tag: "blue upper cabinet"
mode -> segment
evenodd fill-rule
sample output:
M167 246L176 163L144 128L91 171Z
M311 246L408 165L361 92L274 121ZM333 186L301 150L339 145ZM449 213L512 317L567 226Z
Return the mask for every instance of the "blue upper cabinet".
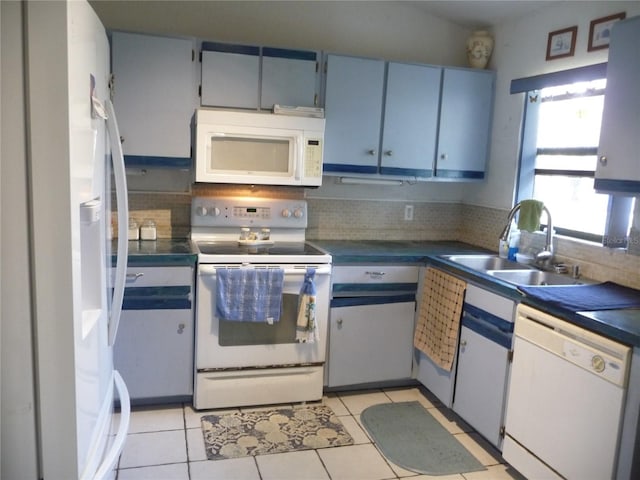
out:
M614 23L611 36L607 69L607 80L598 153L599 159L596 169L595 180L596 191L640 195L640 54L638 50L640 43L640 16Z
M442 179L483 179L488 155L492 118L495 75L492 71L444 68L441 98L441 109L438 142L438 149L435 166L435 177Z
M438 92L440 88L441 68L410 64L388 63L380 170L381 174L399 175L425 178L430 176L436 148L436 135L438 123Z
M483 178L489 144L493 101L494 74L490 72L401 63L334 55L328 55L325 98L326 119L324 172L329 175L352 174L370 174L427 180L476 179Z
M113 32L111 36L112 48L112 71L114 75L114 106L117 113L120 133L123 140L123 149L127 165L163 166L189 167L191 155L191 119L197 103L197 87L194 53L195 43L192 39L162 37L120 32Z
M319 77L316 52L228 44L213 42L202 42L201 106L271 110L274 104L311 107L317 106L319 83Z
M264 47L262 53L261 109L272 109L274 104L293 106L318 107L319 77L317 56L316 52L310 52L294 50L271 48Z
M326 128L325 133L325 156L324 171L328 174L354 173L359 174L375 174L425 178L430 176L435 152L438 111L438 97L441 69L434 67L386 62L378 60L332 55L327 57L327 73L325 99Z
M257 109L259 96L260 51L258 47L233 45L210 42L203 42L202 46L201 61L202 65L201 74L201 105L206 106Z
M378 173L385 65L384 61L334 55L329 55L327 59L327 70L325 100L325 116L326 120L325 133L324 173L339 173L343 172L372 174Z

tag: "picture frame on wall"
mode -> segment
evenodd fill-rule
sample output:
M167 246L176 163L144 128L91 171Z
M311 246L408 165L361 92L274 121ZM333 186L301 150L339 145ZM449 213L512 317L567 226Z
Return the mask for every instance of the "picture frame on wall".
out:
M618 21L626 18L626 12L621 12L616 14L592 20L590 24L588 47L587 51L591 51L609 48L611 29L614 23Z
M546 60L550 60L573 56L575 52L576 39L578 27L576 26L571 27L559 30L553 31L548 34L548 38L546 54Z

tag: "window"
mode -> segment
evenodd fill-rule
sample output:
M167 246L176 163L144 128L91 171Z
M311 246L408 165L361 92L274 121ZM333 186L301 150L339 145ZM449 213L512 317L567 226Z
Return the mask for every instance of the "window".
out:
M559 234L600 242L611 247L625 247L630 226L634 199L596 193L593 187L606 82L602 69L589 73L584 79L584 69L575 69L580 71L581 75L561 75L555 74L516 81L535 80L533 84L540 88L526 90L526 103L517 195L518 200L534 198L543 202L552 214L555 229Z

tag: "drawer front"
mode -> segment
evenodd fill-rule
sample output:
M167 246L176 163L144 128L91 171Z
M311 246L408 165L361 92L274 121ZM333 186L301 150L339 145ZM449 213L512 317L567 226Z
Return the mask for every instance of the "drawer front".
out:
M125 287L171 286L190 286L194 283L193 268L189 266L180 266L178 267L128 267ZM112 269L112 282L115 269Z
M360 284L378 284L401 283L418 283L420 266L398 266L376 265L369 265L367 266L342 266L334 267L332 274L333 284L340 284L351 283Z
M468 283L465 296L465 303L472 305L509 322L513 322L515 310L515 302L509 299L470 284Z

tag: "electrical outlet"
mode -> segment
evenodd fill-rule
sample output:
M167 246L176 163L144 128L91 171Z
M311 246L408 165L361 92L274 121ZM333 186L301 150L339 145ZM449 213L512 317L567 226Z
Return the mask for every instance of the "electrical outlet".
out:
M412 221L414 216L414 206L412 205L405 205L404 216L404 220L407 221Z

